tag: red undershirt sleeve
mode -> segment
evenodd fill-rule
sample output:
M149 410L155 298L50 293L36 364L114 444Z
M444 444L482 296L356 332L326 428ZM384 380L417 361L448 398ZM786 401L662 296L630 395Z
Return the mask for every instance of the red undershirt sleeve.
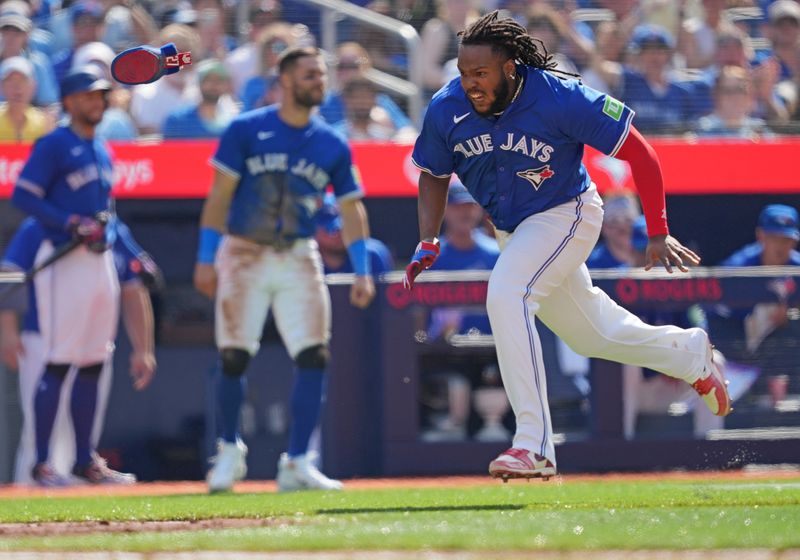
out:
M631 126L628 136L614 157L629 162L634 182L643 208L649 236L664 235L669 233L667 222L664 185L660 164L656 152L635 127Z

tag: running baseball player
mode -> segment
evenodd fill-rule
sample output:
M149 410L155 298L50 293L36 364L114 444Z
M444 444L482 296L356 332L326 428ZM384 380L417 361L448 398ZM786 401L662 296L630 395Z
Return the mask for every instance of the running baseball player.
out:
M64 486L74 481L67 475L75 464L76 449L89 447L93 456L102 431L111 383L112 359L105 360L98 384L97 406L94 415L90 441L75 441L79 432L73 428L72 418L80 418L85 409L71 411L73 391L77 368L73 366L65 378L56 410L34 406L34 394L43 371L46 352L39 328L40 320L35 289L29 289L27 309L20 330L16 313L12 311L0 311L0 351L3 362L11 369L19 372L20 401L23 414L23 425L17 452L14 480L17 484L37 483L46 486ZM151 259L136 242L123 222L115 220L108 226L114 229L113 251L115 267L121 287L121 303L123 321L133 349L130 361L130 370L136 390L141 390L148 386L155 371L153 317L147 287L149 274L154 271ZM36 219L26 218L9 244L0 268L12 271L26 271L31 269L45 236L44 228ZM49 442L37 442L34 427L44 420L38 416L55 414L55 422ZM37 460L37 448L41 446L48 446L48 466L51 473L34 480L31 475ZM128 484L136 481L135 475L103 470L104 478L95 482Z
M320 473L308 451L309 438L319 418L330 335L330 302L317 245L313 238L315 230L314 217L330 184L340 205L344 237L355 273L350 302L364 309L375 296L366 243L369 233L362 191L351 170L351 153L345 140L311 112L325 98L326 70L318 49L305 47L286 50L279 62L279 79L283 92L282 104L250 111L236 118L223 134L211 162L215 169L214 181L202 213L198 257L194 279L198 291L216 299L216 343L219 349L221 374L217 386L223 436L208 479L210 492L225 491L246 474L246 447L239 437L238 424L244 389L244 374L250 358L257 352L266 314L271 308L279 331L296 368L290 406L291 418L288 450L280 458L277 480L280 491L315 489L338 490L342 485Z
M35 394L37 457L32 476L39 484L55 475L49 463L48 445L63 384L71 367L77 368L71 399L76 441L90 443L97 402L98 383L103 366L112 351L118 319L119 284L110 247L112 240L101 216L114 215L111 196L112 178L112 159L106 144L95 138L95 129L105 112L110 84L91 65L70 71L61 82L61 99L64 110L70 117L69 124L59 127L36 142L14 188L11 201L19 208L37 219L44 228L44 239L36 256L36 262L43 260L59 246L75 237L82 242L77 248L35 276L34 287L36 292L40 332L44 343L45 365ZM91 445L82 445L77 450L73 475L90 482L108 482L117 475L92 456Z
M487 306L504 384L518 424L512 446L490 463L489 472L494 478L551 477L557 470L541 346L533 319L537 317L580 354L646 367L689 382L714 414L725 416L732 410L719 360L704 330L647 325L592 286L585 262L598 238L603 216L602 202L582 162L584 144L629 162L647 220L649 238L646 269L662 263L669 272L699 263L700 258L669 235L662 177L656 154L631 123L635 114L620 101L550 72L555 66L542 44L511 19L499 19L496 11L481 18L461 33L458 61L460 76L444 86L431 100L412 158L420 170L418 205L421 241L406 270L405 285L411 290L415 277L434 262L439 252L438 239L451 174L455 172L473 196L491 216L502 251L488 281Z

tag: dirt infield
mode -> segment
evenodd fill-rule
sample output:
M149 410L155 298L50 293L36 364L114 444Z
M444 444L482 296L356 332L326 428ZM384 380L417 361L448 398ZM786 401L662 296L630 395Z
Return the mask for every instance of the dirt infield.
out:
M800 467L793 465L724 471L684 471L632 473L578 474L558 475L548 482L531 481L532 484L564 484L587 481L675 481L702 482L800 478ZM79 486L52 489L9 485L0 485L0 499L38 497L113 496L151 496L207 493L207 487L204 481L183 481L179 482L147 482L129 486ZM345 489L352 489L456 487L495 485L502 483L487 476L444 476L438 477L382 478L345 480ZM274 492L278 489L273 481L246 481L235 484L235 493L253 493ZM512 481L508 484L525 484L525 481Z
M75 535L103 532L127 533L148 531L160 532L253 527L263 527L290 522L285 519L264 518L260 519L218 519L187 521L137 521L114 522L103 521L0 524L0 537ZM548 482L532 481L531 484L567 484L586 481L647 481L658 480L700 482L706 483L716 481L748 481L784 479L795 479L800 477L800 468L789 466L776 468L756 468L737 471L642 473L582 474L558 475ZM0 500L6 499L40 497L115 496L154 496L207 493L207 486L201 481L139 483L132 486L84 486L54 489L11 486L0 486ZM345 481L345 487L352 490L386 488L470 487L503 484L486 476L450 476L431 478L399 478L357 479ZM276 492L276 486L273 481L244 481L236 485L235 493L253 493ZM512 481L508 484L526 484L521 481ZM0 553L0 560L11 558ZM764 558L778 558L778 556L764 556ZM747 558L762 558L757 555ZM624 555L630 559L636 556ZM442 558L452 557L445 554ZM800 555L791 557L800 559Z

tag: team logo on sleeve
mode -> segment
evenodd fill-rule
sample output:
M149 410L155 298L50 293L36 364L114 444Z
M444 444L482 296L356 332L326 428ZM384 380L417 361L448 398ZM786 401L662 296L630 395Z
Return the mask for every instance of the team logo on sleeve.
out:
M553 176L555 172L551 170L549 165L544 166L536 169L529 169L517 172L516 175L530 182L534 189L538 191L543 182L547 179Z
M616 121L618 121L621 119L624 109L624 104L609 95L606 95L604 104L602 112Z

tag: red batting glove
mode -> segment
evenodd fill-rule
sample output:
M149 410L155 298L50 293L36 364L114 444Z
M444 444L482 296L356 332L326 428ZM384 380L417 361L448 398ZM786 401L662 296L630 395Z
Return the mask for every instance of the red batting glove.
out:
M417 247L411 261L405 270L405 275L403 281L404 287L408 290L412 289L416 277L424 270L430 268L440 253L440 248L438 239L434 238L432 242L428 241L421 241Z
M87 217L82 217L77 215L73 215L69 217L68 225L68 229L86 245L93 245L105 242L105 225L93 218Z

